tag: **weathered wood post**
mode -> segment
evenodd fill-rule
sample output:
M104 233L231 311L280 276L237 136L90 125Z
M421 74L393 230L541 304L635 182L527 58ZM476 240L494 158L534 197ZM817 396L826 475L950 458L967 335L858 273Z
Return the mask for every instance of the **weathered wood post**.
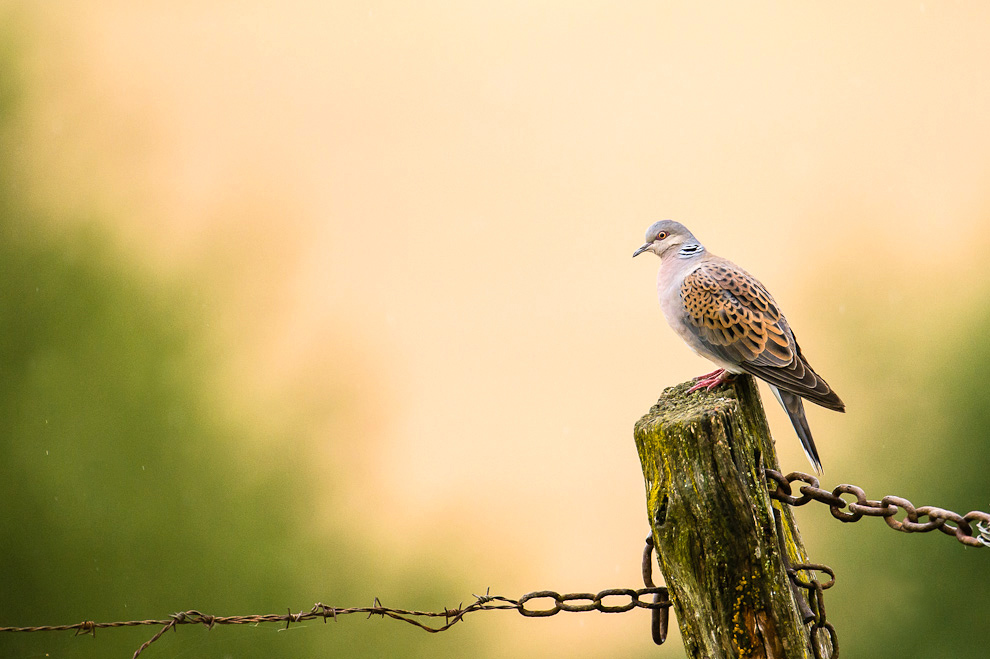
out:
M780 469L756 384L750 376L739 376L733 384L714 391L686 394L691 382L666 389L657 404L635 426L635 436L646 485L648 514L659 563L670 592L687 655L699 659L759 658L772 659L810 659L814 658L805 625L807 606L792 589L782 557L764 468ZM788 506L781 507L782 526L791 565L808 560Z

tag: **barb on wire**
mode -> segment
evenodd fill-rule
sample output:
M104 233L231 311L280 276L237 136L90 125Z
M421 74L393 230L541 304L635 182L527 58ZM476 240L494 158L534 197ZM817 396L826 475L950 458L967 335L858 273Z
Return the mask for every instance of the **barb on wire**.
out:
M780 472L772 469L765 470L771 497L793 507L803 506L813 500L829 505L832 516L843 522L857 522L864 516L882 517L892 529L906 533L927 532L937 529L948 535L954 536L962 544L972 547L990 547L990 512L972 511L964 515L933 506L916 507L907 499L889 495L880 500L868 500L863 489L853 485L843 484L830 491L820 488L818 479L806 473L793 472L785 476ZM798 488L802 496L793 496L791 484L795 481L805 483ZM905 520L895 519L899 509L905 510ZM856 498L856 502L847 502L841 495L851 495ZM974 521L977 531L974 536ZM927 517L929 521L919 521Z
M977 525L980 534L979 541L983 546L990 547L990 521L980 521Z
M318 601L310 610L296 613L232 616L215 616L192 610L172 614L169 618L100 623L88 621L67 625L28 627L0 627L0 632L76 631L76 635L95 634L96 629L141 626L161 626L160 630L134 652L133 659L137 658L168 631L180 625L199 624L211 629L217 625L257 624L262 623L285 623L287 629L292 623L318 619L336 621L339 616L357 613L387 617L408 623L430 633L443 632L464 619L466 614L478 611L501 610L516 610L525 617L543 617L555 615L560 612L579 612L595 610L606 613L621 613L637 608L666 611L670 606L666 589L651 586L639 589L607 589L596 594L588 593L561 594L554 591L538 591L526 594L517 600L492 594L474 595L475 601L467 605L439 612L419 611L386 607L376 597L372 606L343 608L330 606ZM527 608L527 602L547 597L554 602L550 609ZM444 618L444 624L433 626L420 619ZM654 602L642 601L642 596L654 594ZM615 603L616 597L629 599ZM584 599L582 604L570 603Z

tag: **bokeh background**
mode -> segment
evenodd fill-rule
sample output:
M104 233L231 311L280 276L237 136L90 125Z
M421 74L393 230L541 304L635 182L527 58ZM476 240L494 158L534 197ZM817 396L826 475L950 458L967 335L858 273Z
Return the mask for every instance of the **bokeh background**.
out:
M442 609L486 590L510 596L547 588L562 592L636 586L647 521L632 427L665 387L710 369L666 328L655 300L656 258L629 259L651 221L669 217L687 223L711 250L743 264L775 292L812 363L847 401L848 414L809 409L830 486L845 482L962 512L990 507L987 454L990 400L990 5L976 2L748 3L181 1L155 4L97 0L67 3L3 0L0 14L0 626L153 618L192 608L220 615L306 610L314 603ZM990 556L939 535L896 535L877 519L844 526L811 505L798 515L811 557L834 567L839 578L826 603L846 657L979 657L990 608ZM435 637L395 621L353 617L331 624L178 630L147 651L149 657L473 656L480 657L682 657L679 640L652 647L646 613L565 615L535 620L504 612L478 615ZM62 634L0 635L3 657L127 657L154 629L101 631L94 639ZM764 390L785 469L808 469L786 419Z

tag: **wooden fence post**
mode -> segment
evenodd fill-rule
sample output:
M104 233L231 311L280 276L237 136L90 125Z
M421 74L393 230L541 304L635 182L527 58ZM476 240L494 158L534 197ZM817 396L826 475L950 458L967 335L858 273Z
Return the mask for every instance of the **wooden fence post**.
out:
M635 426L635 437L646 485L647 508L660 567L664 575L688 657L703 659L755 658L764 659L810 659L814 658L805 624L810 614L807 604L789 581L780 545L764 468L780 469L756 384L750 376L737 376L734 383L711 392L685 393L692 382L666 389L657 404ZM807 562L807 557L789 507L779 505L789 564Z

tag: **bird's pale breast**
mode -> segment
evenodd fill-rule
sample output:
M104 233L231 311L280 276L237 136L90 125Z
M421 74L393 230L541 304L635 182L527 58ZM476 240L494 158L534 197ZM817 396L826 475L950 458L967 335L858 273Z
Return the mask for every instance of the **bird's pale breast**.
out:
M688 275L703 264L697 259L684 260L674 258L662 263L657 276L657 292L662 312L668 324L675 332L695 353L732 373L742 373L738 365L725 361L710 351L687 324L687 313L681 297L681 286Z

